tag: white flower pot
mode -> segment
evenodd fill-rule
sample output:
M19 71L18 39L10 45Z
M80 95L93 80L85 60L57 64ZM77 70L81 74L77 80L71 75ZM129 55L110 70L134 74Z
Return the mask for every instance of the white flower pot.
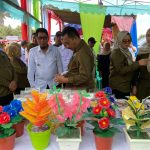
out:
M131 139L126 130L127 129L123 129L126 137L127 143L129 144L130 150L150 150L150 139Z
M57 137L56 141L58 142L60 150L78 150L79 148L79 147L81 140L81 132L80 130L80 134L79 138L59 138Z

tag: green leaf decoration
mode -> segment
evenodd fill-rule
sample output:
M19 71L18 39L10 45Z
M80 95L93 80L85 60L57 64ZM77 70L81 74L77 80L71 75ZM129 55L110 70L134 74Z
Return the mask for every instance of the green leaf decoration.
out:
M53 90L51 88L49 91L50 94L53 94Z
M95 127L93 131L96 136L103 137L110 137L114 136L115 131L114 133L114 131L109 129L107 130L108 129L104 130L96 128Z
M119 107L116 105L112 105L112 107L114 110L118 110Z
M12 123L9 123L1 125L2 128L7 129L11 128L13 124Z
M15 117L11 119L11 123L14 124L16 124L22 121L23 119L24 118L20 115L19 115L15 116Z
M56 88L57 89L55 85L53 87L54 92L55 90L56 92Z
M6 130L3 130L3 134L0 134L0 138L4 138L12 135L15 131L13 128L10 128Z
M118 118L114 118L110 120L111 124L118 125L125 125L124 121L122 120L124 119Z
M59 138L79 138L80 136L80 132L78 128L71 128L63 126L60 126L62 127L58 127L56 130L56 133Z

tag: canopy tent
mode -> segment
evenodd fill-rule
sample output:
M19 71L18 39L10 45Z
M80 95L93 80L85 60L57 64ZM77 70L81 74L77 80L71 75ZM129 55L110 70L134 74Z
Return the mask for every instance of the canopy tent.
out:
M76 12L80 13L80 4L84 4L86 7L85 12L99 13L101 10L101 9L105 8L106 10L105 14L108 15L129 15L146 14L150 14L150 2L142 0L138 1L139 0L122 0L122 4L121 2L120 4L121 0L119 0L118 5L113 4L112 2L113 0L110 2L107 1L107 3L106 2L106 0L104 0L102 1L106 3L105 4L109 4L107 5L102 5L92 4L88 4L80 3L79 0L77 4L77 0L73 2L69 2L64 0L65 1L59 0L41 0L43 6L48 5L49 7L49 8L57 10L68 10L72 12ZM100 9L95 9L96 7Z
M51 0L42 0L42 4L44 7L44 8L52 10L63 22L78 24L82 24L83 34L85 40L87 41L89 37L93 36L94 37L95 37L97 41L100 41L100 39L102 32L103 25L104 23L104 27L110 27L114 24L112 23L111 22L111 18L110 14L113 15L121 15L128 16L126 15L132 16L140 13L142 14L149 13L150 7L150 5L141 5L143 6L137 5L131 5L131 3L127 5L126 2L128 1L124 1L124 5L115 5L108 3L109 5L86 4L82 3L72 2L65 1ZM98 42L95 48L97 53L99 52L99 44ZM130 23L130 29L132 23ZM89 3L90 0L88 0ZM95 16L95 20L94 18ZM99 24L98 22L99 20Z

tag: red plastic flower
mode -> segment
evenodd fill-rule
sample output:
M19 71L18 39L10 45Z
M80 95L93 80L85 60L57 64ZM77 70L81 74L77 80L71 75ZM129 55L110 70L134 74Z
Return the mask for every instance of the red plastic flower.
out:
M112 117L115 117L116 115L115 111L113 109L109 108L107 110L108 115Z
M92 109L93 113L94 114L98 115L98 113L99 115L102 109L100 106L97 106Z
M102 106L102 108L106 108L106 109L110 107L110 101L106 98L101 98L99 101L100 106Z
M0 112L4 111L3 110L3 107L1 105L0 107Z
M110 122L108 118L101 118L98 122L100 128L103 129L107 129L109 126Z
M98 98L106 97L106 95L104 91L100 91L95 93L95 97Z
M8 113L4 112L0 114L0 124L5 124L9 123L10 119L10 117Z

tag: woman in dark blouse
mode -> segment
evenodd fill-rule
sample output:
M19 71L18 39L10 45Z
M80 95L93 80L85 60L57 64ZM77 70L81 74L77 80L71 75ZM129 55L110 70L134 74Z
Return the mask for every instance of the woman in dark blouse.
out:
M100 54L100 55L97 56L98 66L98 70L102 77L102 88L104 88L108 86L109 86L109 73L110 59L110 52L111 54L110 44L108 43L104 43L104 45L103 49Z

